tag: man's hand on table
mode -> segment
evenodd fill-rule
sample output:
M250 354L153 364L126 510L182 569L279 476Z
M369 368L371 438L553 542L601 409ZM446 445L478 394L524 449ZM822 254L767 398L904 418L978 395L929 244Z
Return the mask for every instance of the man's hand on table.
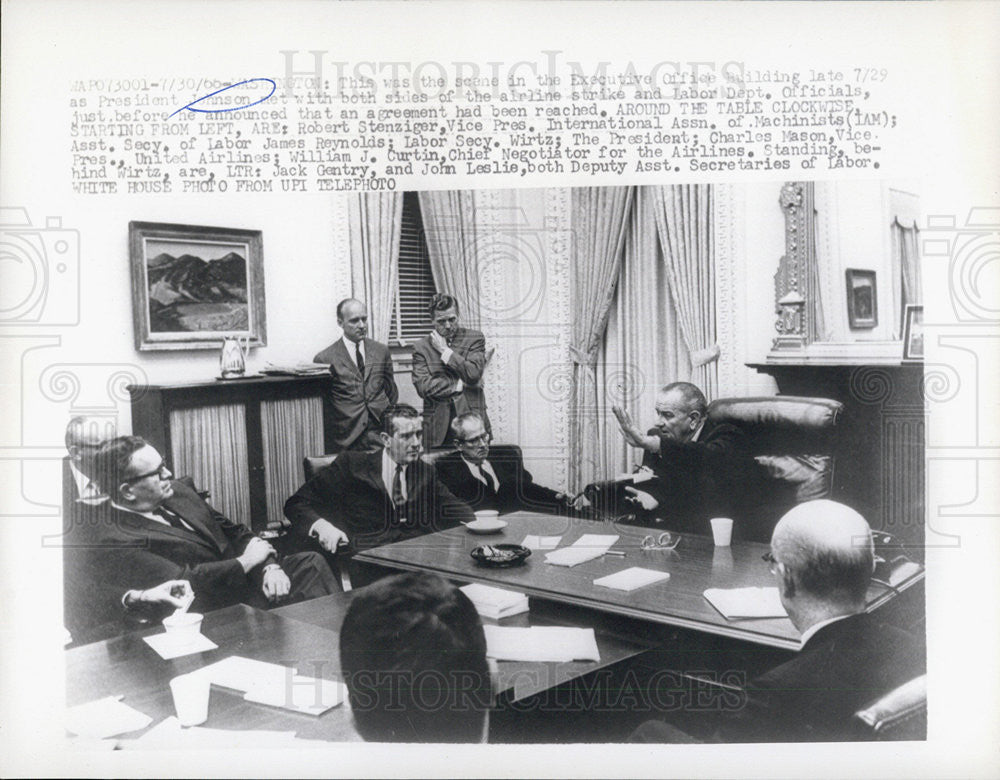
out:
M624 489L630 498L640 504L644 510L649 511L655 510L659 505L657 500L650 494L627 485Z

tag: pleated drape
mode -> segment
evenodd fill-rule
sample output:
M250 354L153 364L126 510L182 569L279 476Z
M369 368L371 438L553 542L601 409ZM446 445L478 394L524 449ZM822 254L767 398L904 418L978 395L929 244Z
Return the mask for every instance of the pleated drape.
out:
M304 482L302 462L305 455L318 455L324 452L323 437L322 399L318 397L293 399L280 399L261 402L261 417L269 524L276 525L282 521L284 503Z
M893 271L892 275L894 308L898 318L894 324L893 338L898 339L902 337L906 305L922 303L920 262L919 257L919 230L915 222L910 226L903 225L895 218L891 226Z
M628 187L603 187L599 188L577 188L572 190L572 254L570 270L570 294L572 314L570 353L573 364L573 385L569 414L569 482L571 490L576 491L606 472L607 467L599 418L596 365L618 279L634 190Z
M349 200L349 216L351 255L351 270L353 295L367 304L369 316L369 337L387 343L389 339L397 282L399 248L403 199L402 194L390 192L360 193Z
M198 489L211 491L210 503L231 520L250 526L250 514L248 454L245 417L247 412L244 404L228 404L171 411L170 416L172 459L175 476L192 476Z
M598 400L608 475L629 471L642 458L635 449L627 446L612 411L611 406L622 406L644 429L653 424L656 391L664 384L690 376L691 368L687 347L680 332L676 310L670 293L654 216L655 200L650 188L642 187L637 190L624 247L624 253L616 295L611 308L601 356L598 362L598 385L603 391Z
M427 242L431 268L437 291L454 296L459 304L462 324L475 329L480 329L479 263L477 255L475 197L472 191L419 192L420 208Z
M671 293L692 367L691 381L699 386L709 399L715 398L718 386L717 362L720 352L716 342L715 307L714 248L711 185L671 185L651 188L656 203L655 216Z

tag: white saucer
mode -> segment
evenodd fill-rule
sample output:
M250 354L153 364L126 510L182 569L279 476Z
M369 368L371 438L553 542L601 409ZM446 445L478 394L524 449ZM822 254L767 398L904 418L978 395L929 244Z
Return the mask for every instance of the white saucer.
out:
M465 523L465 526L470 532L478 534L489 534L499 532L509 524L505 521L495 518L483 518Z

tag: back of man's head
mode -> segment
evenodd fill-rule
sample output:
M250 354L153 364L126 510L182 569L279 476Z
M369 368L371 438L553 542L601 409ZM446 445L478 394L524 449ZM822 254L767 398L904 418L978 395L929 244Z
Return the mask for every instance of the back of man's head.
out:
M357 594L350 606L340 632L341 665L357 730L364 740L382 742L480 742L492 700L492 688L483 627L474 606L464 594L439 576L423 573L407 573L383 579Z
M114 437L116 433L115 419L107 417L98 417L76 416L71 418L67 425L64 439L66 448L71 458L79 464L90 465L96 452L102 443Z
M824 499L805 502L794 507L782 517L774 529L771 545L775 559L782 564L784 571L783 583L788 599L809 600L829 606L832 611L849 612L863 608L874 564L873 542L869 525L860 514L846 505Z

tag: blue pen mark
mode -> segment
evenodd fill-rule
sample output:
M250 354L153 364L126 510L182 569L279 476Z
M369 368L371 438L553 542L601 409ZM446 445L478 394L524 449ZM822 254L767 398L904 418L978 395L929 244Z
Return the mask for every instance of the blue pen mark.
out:
M276 90L276 82L269 78L254 78L242 81L222 88L195 100L185 106L180 108L167 117L170 118L184 110L201 113L217 113L235 111L241 110L258 104L267 100L273 95ZM271 90L267 95L260 99L253 102L233 107L213 109L205 109L193 108L199 103L223 92L243 85L261 81L268 82L271 86Z

